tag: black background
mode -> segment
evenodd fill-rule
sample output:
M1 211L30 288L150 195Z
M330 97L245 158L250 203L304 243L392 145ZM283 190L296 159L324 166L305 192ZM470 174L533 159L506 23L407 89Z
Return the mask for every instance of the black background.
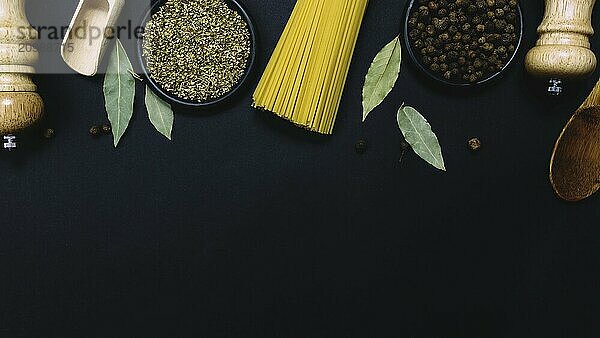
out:
M597 196L576 205L557 200L547 180L551 147L567 119L588 94L599 73L571 88L562 99L552 100L540 94L541 85L528 77L523 70L524 53L534 44L543 9L542 1L521 1L525 17L525 40L515 63L501 80L484 89L456 92L436 86L420 75L406 57L397 87L365 124L361 123L361 86L372 57L397 34L406 1L379 0L369 3L333 137L316 137L249 107L256 77L239 101L215 110L177 115L171 143L154 131L145 114L140 84L132 125L119 147L113 150L111 137L91 139L88 126L105 121L100 77L88 78L72 75L39 75L36 79L48 109L45 125L57 129L54 140L39 140L13 154L0 154L1 191L0 198L0 337L163 337L309 337L332 336L367 337L595 337L599 336L600 204ZM394 114L403 101L417 108L429 119L443 147L448 173L438 172L409 152L399 163L401 137ZM245 4L255 20L260 38L258 73L262 71L293 7L293 0L245 0ZM66 24L72 13L53 13L51 0L27 5L43 7ZM479 136L484 148L476 155L468 150L466 141ZM358 156L353 147L360 138L369 141L369 150ZM44 15L29 15L33 25L43 24ZM591 39L595 52L600 52L600 38Z

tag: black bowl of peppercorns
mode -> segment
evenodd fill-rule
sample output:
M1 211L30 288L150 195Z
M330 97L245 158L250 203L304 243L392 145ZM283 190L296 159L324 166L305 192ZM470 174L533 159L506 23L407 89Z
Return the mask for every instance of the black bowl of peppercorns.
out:
M409 55L421 70L432 78L447 85L458 86L471 86L486 83L496 78L510 65L518 51L522 37L522 13L518 0L411 0L407 7L404 39Z

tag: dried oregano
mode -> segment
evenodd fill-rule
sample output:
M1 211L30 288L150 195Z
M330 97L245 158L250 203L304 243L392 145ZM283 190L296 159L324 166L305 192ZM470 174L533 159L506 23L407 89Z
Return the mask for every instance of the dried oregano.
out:
M195 0L179 1L169 0L155 13L146 25L143 42L143 54L151 77L167 91L183 99L200 102L218 98L231 91L242 78L245 73L251 51L250 32L247 24L238 12L229 8L223 0Z

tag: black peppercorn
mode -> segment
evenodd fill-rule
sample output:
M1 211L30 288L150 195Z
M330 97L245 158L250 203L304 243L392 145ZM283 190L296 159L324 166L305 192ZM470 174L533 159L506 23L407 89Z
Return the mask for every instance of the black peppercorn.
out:
M101 127L94 125L95 126L91 126L89 130L89 134L92 136L96 136L100 135L101 131Z
M473 138L468 141L468 145L471 151L476 151L480 150L482 145L480 140L477 138Z
M417 40L418 39L420 35L420 31L416 29L412 29L414 30L409 31L409 39L413 40Z
M426 30L427 34L431 36L435 34L435 27L432 25L428 25L426 28Z
M500 31L504 31L506 28L507 24L505 20L502 20L496 19L492 22L494 22L496 30Z
M366 141L364 140L359 140L355 145L355 150L357 154L364 154L368 148L368 145Z
M506 20L511 23L516 23L516 19L517 17L515 13L507 13L506 16Z
M485 12L488 7L492 7L493 6L488 6L486 2L483 0L478 0L476 4L477 6L477 10L480 12Z
M412 17L408 20L408 24L409 28L413 28L413 29L417 27L418 19L416 17Z
M55 135L55 130L51 128L49 128L45 130L43 136L45 137L43 138L49 139L53 138Z
M449 22L453 25L454 25L458 23L458 17L456 12L452 12L448 14L448 16Z
M110 124L104 124L102 127L102 131L104 134L108 134L112 133L112 128Z
M409 15L409 42L424 66L441 78L453 81L471 83L480 81L485 79L504 67L510 58L515 53L517 38L517 4L515 0L417 0L418 6Z
M428 7L424 6L420 6L422 7L419 7L419 19L423 21L424 22L429 23L430 19L430 13Z
M483 44L482 47L483 50L488 52L493 50L494 46L492 43L487 42Z

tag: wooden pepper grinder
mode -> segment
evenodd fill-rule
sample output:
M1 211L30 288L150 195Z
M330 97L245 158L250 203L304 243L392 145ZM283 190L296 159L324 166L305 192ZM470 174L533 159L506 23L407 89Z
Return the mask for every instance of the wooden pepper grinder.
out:
M596 0L545 0L545 12L543 20L538 29L540 36L535 47L528 52L525 62L527 72L550 81L548 92L553 95L559 95L562 91L563 80L571 80L585 77L594 72L597 63L595 55L590 49L589 37L594 33L592 25L592 12Z
M25 0L0 0L0 135L4 135L4 148L9 149L16 148L15 138L12 134L17 133L30 126L40 119L43 115L44 109L42 99L36 91L37 89L31 78L31 74L35 73L34 65L39 57L37 49L33 46L38 37L37 31L32 28L26 16L25 9Z

